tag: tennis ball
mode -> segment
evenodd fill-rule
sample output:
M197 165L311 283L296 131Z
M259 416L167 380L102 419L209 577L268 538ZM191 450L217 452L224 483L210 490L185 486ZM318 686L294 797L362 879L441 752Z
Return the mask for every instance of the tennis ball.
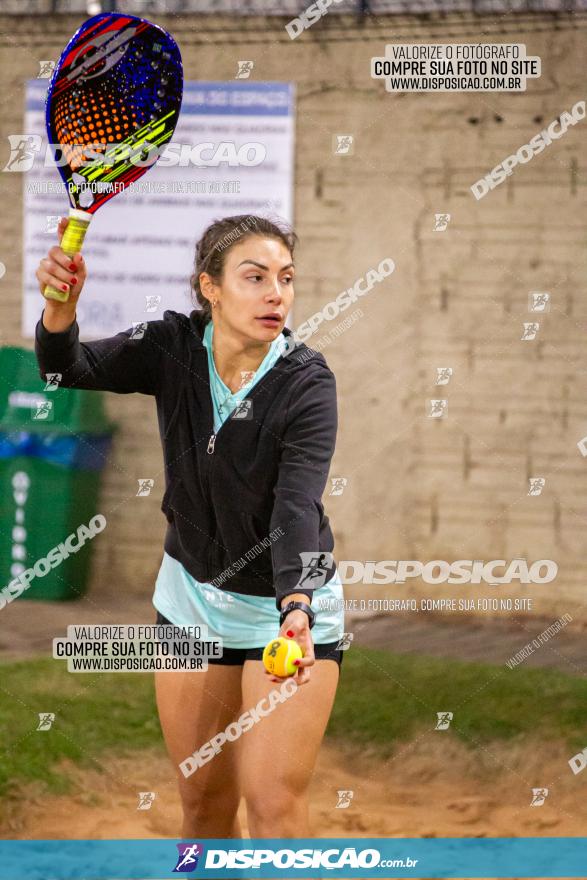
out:
M294 675L297 670L293 663L294 660L302 658L304 656L301 648L295 640L290 639L283 637L277 637L266 645L263 652L263 663L268 672L281 677Z

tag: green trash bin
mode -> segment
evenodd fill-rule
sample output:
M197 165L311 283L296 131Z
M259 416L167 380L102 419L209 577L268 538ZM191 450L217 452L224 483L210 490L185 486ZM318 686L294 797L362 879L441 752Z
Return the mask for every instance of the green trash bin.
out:
M107 524L99 507L101 472L106 464L117 425L107 419L102 392L60 388L58 381L45 383L39 376L39 369L34 351L16 347L1 347L0 352L0 607L16 599L71 600L83 596L88 586L93 540Z

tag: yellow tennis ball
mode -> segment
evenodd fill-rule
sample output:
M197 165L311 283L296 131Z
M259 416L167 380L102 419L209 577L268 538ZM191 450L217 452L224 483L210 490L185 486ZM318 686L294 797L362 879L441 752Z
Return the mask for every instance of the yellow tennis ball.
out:
M296 673L298 667L294 666L293 661L304 656L301 648L295 640L290 639L283 637L277 637L266 645L263 652L263 662L267 671L281 677L290 676Z

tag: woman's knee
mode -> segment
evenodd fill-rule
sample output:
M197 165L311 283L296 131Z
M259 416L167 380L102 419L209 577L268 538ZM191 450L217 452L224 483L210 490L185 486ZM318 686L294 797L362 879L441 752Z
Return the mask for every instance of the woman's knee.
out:
M211 777L199 781L193 780L188 781L180 779L179 788L184 814L200 818L210 814L220 816L233 816L237 811L240 800L240 793L237 781L235 777L228 776L223 778Z
M251 832L258 834L266 830L275 832L275 836L287 836L289 831L295 828L299 822L305 819L307 812L307 798L305 792L295 791L286 787L268 786L267 790L253 790L245 791L244 795Z

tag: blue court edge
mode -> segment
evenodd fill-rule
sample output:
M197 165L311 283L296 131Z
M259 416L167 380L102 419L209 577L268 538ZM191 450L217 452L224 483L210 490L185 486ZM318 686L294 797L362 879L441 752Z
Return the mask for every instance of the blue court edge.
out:
M61 840L0 840L0 880L139 880L154 880L184 876L198 878L288 878L292 877L309 878L389 878L402 877L425 878L524 878L585 877L587 873L587 837L557 837L553 838L409 838L338 838L233 840L227 839ZM308 860L322 860L322 867L282 867L303 856ZM251 863L256 854L258 867L234 868L235 859ZM364 860L367 867L350 867L351 859ZM378 864L393 859L396 866ZM350 863L339 865L339 859Z

